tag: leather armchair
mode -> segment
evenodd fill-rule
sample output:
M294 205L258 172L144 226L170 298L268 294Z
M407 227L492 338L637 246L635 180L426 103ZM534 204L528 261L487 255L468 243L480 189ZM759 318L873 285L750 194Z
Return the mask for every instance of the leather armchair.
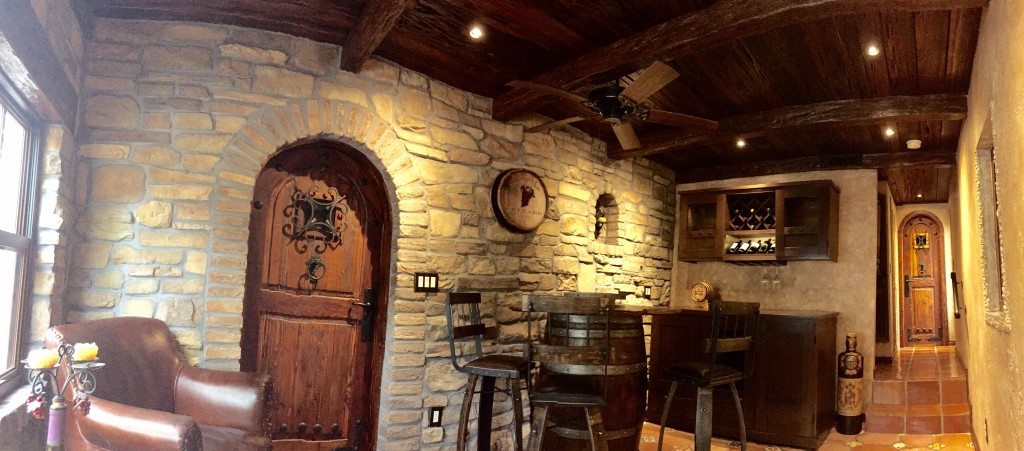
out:
M97 320L51 327L46 333L46 345L51 348L63 343L94 342L99 346L99 359L107 365L96 371L97 388L90 398L92 406L86 416L73 407L73 395L70 391L64 395L69 401L65 431L65 450L270 450L268 407L271 386L268 375L202 369L191 366L165 323L154 319L123 317Z

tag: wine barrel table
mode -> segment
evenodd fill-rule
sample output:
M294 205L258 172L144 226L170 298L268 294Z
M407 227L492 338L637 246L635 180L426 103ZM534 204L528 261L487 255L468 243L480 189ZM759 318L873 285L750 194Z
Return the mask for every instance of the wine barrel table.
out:
M604 377L607 385L606 400L602 414L609 450L637 450L643 425L647 393L647 369L642 317L636 314L618 315L614 309L607 330L610 337L610 358L606 374L604 365L545 364L542 370L554 373L571 380L576 378L579 383L592 383L594 378ZM591 450L590 437L584 412L579 407L552 407L548 414L549 425L544 438L544 448L554 450ZM552 332L547 338L548 344L564 346L591 346L594 339L604 339L606 331L604 320L587 322L585 315L551 314L548 319ZM589 335L591 343L586 342Z

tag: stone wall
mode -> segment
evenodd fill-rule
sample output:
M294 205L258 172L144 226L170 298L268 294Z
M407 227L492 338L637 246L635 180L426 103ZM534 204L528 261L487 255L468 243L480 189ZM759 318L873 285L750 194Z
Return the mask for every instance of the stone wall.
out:
M501 332L500 349L515 349L526 328L509 306L520 304L523 293L595 290L608 287L641 294L643 285L654 285L656 297L668 299L675 200L671 172L646 160L607 160L604 144L575 131L524 135L522 125L491 121L491 101L448 86L382 60L370 60L359 75L338 70L340 48L288 36L239 28L182 23L98 20L92 42L87 43L76 201L82 212L75 228L80 236L69 286L68 321L131 315L161 318L169 323L195 364L218 368L237 368L252 183L264 163L282 146L310 136L341 142L365 153L384 176L393 205L393 260L378 442L393 450L451 448L465 378L451 369L444 329L443 294L425 295L412 291L412 273L425 270L439 271L442 290L485 291L485 315ZM512 233L499 226L490 208L490 185L500 171L523 166L542 176L550 198L548 220L533 234ZM617 244L593 243L595 201L604 192L614 196L618 211ZM444 428L425 428L424 408L446 405ZM496 410L500 424L512 421L508 405ZM507 427L497 437L508 444Z
M1019 174L1024 174L1024 154L1019 150L1024 138L1024 60L1019 57L1024 51L1024 3L1014 0L991 0L983 16L968 98L968 112L960 136L956 181L954 187L958 196L950 213L958 232L953 238L955 270L963 283L961 300L966 306L961 322L967 325L958 337L958 352L967 362L972 422L976 447L985 450L1019 449L1024 440L1024 340L1021 316L1024 308L1024 249L1020 245L1024 229L1024 206L1019 200L1024 194L1024 184ZM994 148L998 201L998 221L1001 249L994 249L983 232L980 198L982 189L991 190L992 186L981 186L978 177L978 148ZM1002 287L986 288L986 278L999 276L995 259L1001 259ZM986 258L986 247L995 251L996 258Z

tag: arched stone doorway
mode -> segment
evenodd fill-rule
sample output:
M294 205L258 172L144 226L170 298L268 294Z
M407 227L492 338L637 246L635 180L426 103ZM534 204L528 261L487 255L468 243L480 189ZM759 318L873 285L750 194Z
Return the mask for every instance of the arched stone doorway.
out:
M276 450L311 446L371 449L376 433L387 314L387 291L390 281L391 211L385 179L364 154L335 141L313 138L287 146L268 161L256 178L251 214L243 317L242 370L266 372L274 378L271 424Z

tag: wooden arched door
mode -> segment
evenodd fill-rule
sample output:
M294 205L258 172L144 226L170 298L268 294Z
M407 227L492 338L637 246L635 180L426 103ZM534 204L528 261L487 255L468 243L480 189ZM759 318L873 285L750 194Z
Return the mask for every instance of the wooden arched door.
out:
M946 306L944 289L945 277L944 262L945 258L942 226L938 219L928 213L913 213L903 221L900 230L901 266L902 275L901 306L902 323L901 338L901 346L936 345L948 345L948 329L946 325Z
M374 449L386 316L386 296L380 291L388 286L390 250L390 209L382 176L363 155L341 144L319 141L291 147L271 159L257 177L251 211L248 264L246 283L241 367L245 370L266 372L273 377L271 424L275 449Z

